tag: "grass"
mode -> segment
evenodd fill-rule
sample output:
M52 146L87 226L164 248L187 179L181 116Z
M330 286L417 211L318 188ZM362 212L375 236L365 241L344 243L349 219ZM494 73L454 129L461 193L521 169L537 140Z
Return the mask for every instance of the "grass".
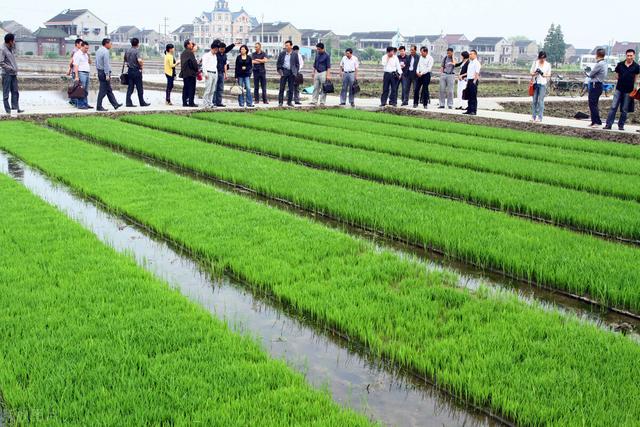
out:
M238 118L235 124L259 130L268 130L290 136L294 136L329 144L362 149L433 163L466 168L480 172L488 172L510 177L603 195L616 197L621 199L640 201L640 176L617 174L571 166L562 166L553 163L458 148L428 144L396 137L381 136L355 131L350 132L340 129L303 123L279 122L272 118L266 120L259 116L246 115ZM132 115L124 120L139 120Z
M0 306L0 390L8 425L284 425L314 423L325 425L367 425L366 419L337 407L327 393L313 391L300 374L293 373L284 362L269 359L253 339L232 333L227 326L136 265L133 260L105 246L93 235L4 175L0 175L0 196L2 211L0 218Z
M332 116L365 121L361 125L366 127L372 122L406 126L420 129L440 131L470 136L475 136L500 139L550 147L557 147L577 151L610 155L634 159L640 159L640 147L631 145L605 141L596 141L573 137L552 135L516 130L477 125L472 125L412 117L401 116L393 114L377 113L358 110L330 109L317 112Z
M103 119L82 122L75 119L52 119L50 123L67 127L102 142L176 165L219 179L243 185L270 197L288 200L312 211L328 214L345 222L372 229L430 248L436 248L451 256L483 267L496 269L525 280L533 280L549 286L579 294L587 294L604 304L640 310L639 276L640 249L616 244L588 236L512 217L504 213L491 211L458 202L421 194L399 187L386 185L293 164L120 122ZM134 119L150 126L161 126L170 116L148 114ZM183 129L187 132L198 124L171 117L174 129Z
M438 383L470 402L485 405L523 425L631 425L640 418L639 391L635 380L640 374L640 346L626 338L556 313L543 311L534 304L524 304L509 294L495 294L485 289L475 293L451 287L453 278L444 273L426 273L424 266L305 219L131 160L106 150L33 125L14 122L0 123L0 146L75 188L142 222L253 285L267 289L300 312L337 329L397 363L436 379ZM162 146L154 132L146 142ZM253 170L254 163L241 164L240 170ZM120 136L130 136L121 123ZM165 141L179 141L174 136ZM196 149L196 143L185 148Z
M369 122L363 127L359 121L321 114L312 114L284 110L282 111L258 111L257 115L269 117L270 121L266 126L270 129L275 127L286 128L285 122L295 122L326 126L345 130L345 137L355 136L352 131L356 130L365 133L433 144L475 150L483 152L573 166L595 170L634 175L640 174L640 159L627 158L608 155L576 151L555 147L542 146L521 142L515 142L502 139L476 136L472 137L465 135L398 125Z
M319 167L334 170L422 191L432 192L462 199L485 206L519 214L543 218L558 224L628 239L640 239L640 219L637 202L628 201L491 174L438 164L431 164L381 153L319 143L312 140L281 135L255 129L249 131L242 126L248 122L258 124L269 120L241 113L197 113L194 117L212 122L207 124L184 117L178 117L160 122L154 119L151 126L167 131L173 131L210 142L264 153L284 159L304 162ZM105 131L111 132L113 123L85 120L56 122L70 131L80 131L84 128L93 127L95 132L99 134L101 124L108 123ZM127 120L133 123L149 124L150 119L131 116ZM247 138L248 131L252 137Z

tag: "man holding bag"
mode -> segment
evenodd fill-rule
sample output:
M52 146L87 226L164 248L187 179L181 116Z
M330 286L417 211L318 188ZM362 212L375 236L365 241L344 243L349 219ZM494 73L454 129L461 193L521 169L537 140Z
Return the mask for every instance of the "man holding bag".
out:
M75 53L73 57L73 61L75 77L75 82L81 84L85 95L83 98L79 98L77 104L77 108L81 110L93 109L93 107L88 104L88 94L90 79L90 68L88 51L89 49L89 44L83 41L80 50Z
M331 65L329 56L325 50L325 45L321 43L316 44L317 52L314 64L314 70L313 74L314 88L311 104L315 106L320 101L320 106L324 106L326 102L326 94L323 86L330 78L330 73Z

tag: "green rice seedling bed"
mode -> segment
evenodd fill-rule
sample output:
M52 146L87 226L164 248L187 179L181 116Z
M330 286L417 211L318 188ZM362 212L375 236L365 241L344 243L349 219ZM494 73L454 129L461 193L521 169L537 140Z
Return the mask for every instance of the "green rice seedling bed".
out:
M133 260L106 247L93 235L4 175L0 175L0 307L0 386L6 421L11 425L257 425L286 425L302 423L367 425L364 418L336 407L328 393L313 391L300 374L293 373L284 362L269 359L253 339L232 333L227 326L136 265Z
M249 150L332 170L338 171L418 190L460 199L483 206L579 229L629 241L640 239L640 216L638 203L542 184L529 182L493 174L436 164L426 164L417 160L401 158L387 154L319 143L315 141L257 130L248 130L241 126L229 125L245 117L245 113L202 113L195 116L214 123L198 122L186 117L176 117L162 121L134 115L126 120L132 123L149 124L154 128L186 135L207 141ZM54 122L73 132L91 127L94 133L101 133L101 125L106 125L105 132L112 132L113 122L88 119Z
M450 133L457 133L463 135L485 137L551 147L557 147L582 152L596 153L634 159L640 159L640 146L605 141L589 140L580 138L554 135L477 125L473 125L415 117L403 116L390 113L377 113L360 110L328 109L316 111L320 114L323 114L372 122L394 124L422 129L440 131Z
M346 130L344 138L350 138L353 131L358 131L358 134L365 133L422 142L428 144L432 144L473 150L547 162L621 174L640 175L640 159L627 158L601 154L575 151L554 147L536 145L492 138L464 135L393 124L358 120L320 114L310 114L298 111L273 110L271 111L257 111L256 115L293 122L307 123L342 129ZM285 125L281 121L268 123L268 128Z
M363 149L434 163L466 168L481 172L488 172L510 177L568 188L625 199L640 201L640 176L612 173L546 162L431 144L391 137L371 134L303 123L293 123L289 121L270 118L266 120L259 115L247 114L236 119L236 125L259 130L267 130L285 135L294 136L330 144ZM129 116L125 120L138 120L133 116Z
M400 187L381 184L328 171L314 169L134 125L105 119L96 119L96 123L108 123L97 132L86 122L79 126L77 119L51 119L52 124L71 128L98 141L194 171L211 177L246 186L266 196L287 200L304 208L332 216L342 221L378 231L429 248L435 248L450 256L481 267L495 269L524 280L528 280L581 295L587 295L603 304L638 311L640 307L640 249L513 217L506 214L415 192ZM141 122L153 125L166 122L166 115L140 117Z
M366 242L292 214L278 210L237 195L228 194L201 183L154 168L105 149L26 123L0 122L0 146L38 168L117 211L144 224L207 259L215 266L270 292L297 311L337 329L358 342L366 344L372 352L432 378L468 402L486 406L522 425L630 425L640 418L640 390L635 382L640 374L640 346L624 336L608 332L565 315L543 310L535 304L525 304L509 293L496 294L484 288L475 293L453 287L456 278L444 272L427 273L419 263L379 249ZM242 169L253 170L254 163L235 163ZM149 132L149 142L158 145L155 132ZM204 371L190 377L197 378L208 373ZM176 357L170 359L184 369ZM115 135L128 135L123 129Z

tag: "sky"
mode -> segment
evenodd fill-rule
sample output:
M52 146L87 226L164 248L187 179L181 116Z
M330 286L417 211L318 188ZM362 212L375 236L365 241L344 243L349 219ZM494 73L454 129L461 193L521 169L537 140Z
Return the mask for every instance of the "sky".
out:
M578 48L590 48L596 45L609 44L612 40L637 42L640 36L634 25L616 25L616 19L599 20L603 5L601 0L568 0L535 4L530 1L516 0L458 0L452 1L404 0L392 3L402 7L390 8L388 1L370 0L279 0L275 1L253 0L230 0L230 7L234 12L242 7L260 20L263 14L265 21L289 21L298 28L330 29L339 34L349 34L357 31L400 30L403 35L453 33L463 33L470 38L478 36L525 36L542 43L551 23L561 24L567 42ZM112 0L106 1L84 0L28 0L18 1L2 0L0 20L15 20L33 30L64 9L89 9L107 23L110 31L121 25L131 25L158 30L165 16L169 18L168 25L170 31L185 23L191 23L194 17L214 8L214 0L187 0L186 4L175 0ZM136 10L129 10L134 3Z

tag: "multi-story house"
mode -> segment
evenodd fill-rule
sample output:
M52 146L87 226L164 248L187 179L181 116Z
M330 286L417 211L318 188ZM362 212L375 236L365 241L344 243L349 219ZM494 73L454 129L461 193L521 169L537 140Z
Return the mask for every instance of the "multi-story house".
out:
M128 25L130 26L120 26L114 31L110 33L110 38L113 44L117 46L122 45L128 45L131 39L135 37L135 35L139 33L140 29L135 26Z
M294 26L288 22L275 22L273 23L261 23L251 30L249 38L251 43L261 42L264 52L269 56L277 56L283 48L284 44L287 40L291 40L294 45L301 45L302 41L302 33Z
M86 9L71 10L67 9L51 19L44 24L46 28L53 29L57 29L61 30L67 34L68 38L81 38L89 42L94 42L98 43L108 36L107 28L107 24L90 11Z
M360 50L364 50L372 48L379 52L384 52L388 46L393 46L397 47L405 43L406 39L399 31L376 31L374 32L356 32L351 34L350 37L356 44L357 48Z
M172 32L171 33L171 37L173 41L178 47L183 45L186 40L194 40L194 24L183 24Z
M530 40L517 40L513 42L512 55L512 63L521 63L530 62L534 61L537 57L539 52L539 48L538 44L534 41Z
M447 34L441 37L446 41L448 48L452 48L457 56L464 51L469 51L470 47L470 40L463 34Z
M249 42L249 34L251 30L257 23L256 19L251 17L243 8L237 12L231 12L228 1L219 0L216 1L214 10L210 12L204 12L193 21L193 38L196 43L202 46L208 46L216 39L223 41L227 44L241 44Z
M511 42L502 37L476 37L470 44L470 49L478 51L478 57L483 64L509 64L512 60L512 51L513 47Z

